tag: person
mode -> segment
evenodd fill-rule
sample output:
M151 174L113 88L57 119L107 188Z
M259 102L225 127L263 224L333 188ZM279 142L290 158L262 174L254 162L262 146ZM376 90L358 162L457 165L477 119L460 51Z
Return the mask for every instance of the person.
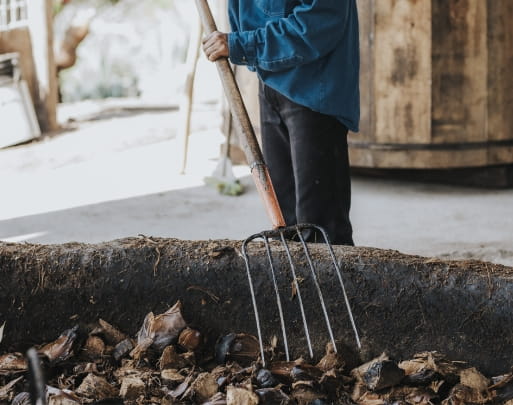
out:
M244 65L256 72L260 80L259 95L261 118L262 150L287 226L299 223L311 223L325 228L332 244L354 245L352 227L349 215L351 200L351 187L347 140L348 129L357 133L359 125L359 33L356 0L229 0L228 11L232 33L214 32L204 38L203 49L210 62L226 56L233 64ZM315 231L305 235L310 242L320 241Z

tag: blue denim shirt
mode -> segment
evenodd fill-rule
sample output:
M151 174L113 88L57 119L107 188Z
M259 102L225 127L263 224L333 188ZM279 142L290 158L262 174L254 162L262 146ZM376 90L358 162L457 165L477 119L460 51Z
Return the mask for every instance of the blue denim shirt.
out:
M356 0L229 0L229 14L232 31L228 36L230 59L233 64L247 65L250 70L254 70L265 83L290 99L313 110L336 117L352 131L358 131L359 123L359 38Z

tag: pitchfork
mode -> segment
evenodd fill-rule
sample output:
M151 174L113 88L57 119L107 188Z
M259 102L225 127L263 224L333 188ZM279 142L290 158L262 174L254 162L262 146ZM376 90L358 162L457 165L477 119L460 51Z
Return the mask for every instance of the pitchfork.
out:
M288 242L292 237L300 242L309 266L311 275L319 300L328 331L329 337L336 353L337 349L332 326L328 313L316 270L307 245L303 236L303 232L308 230L322 236L332 261L338 281L340 286L359 350L361 345L342 277L340 268L333 251L326 232L319 226L308 224L300 224L287 227L276 196L267 167L265 163L245 106L232 70L227 58L221 58L215 62L229 103L234 122L240 131L241 137L240 142L248 162L257 190L263 201L266 211L270 218L274 230L264 231L251 236L242 243L242 254L245 261L250 290L255 317L262 362L265 367L264 348L261 325L248 252L248 244L257 239L263 240L266 249L274 292L280 320L281 331L287 361L290 360L289 347L283 307L283 301L277 281L276 260L271 249L270 240L279 239L284 249L292 276L293 287L299 306L310 358L314 357L311 339L303 302L301 295L299 279ZM195 0L201 19L205 33L209 34L218 31L210 9L207 0Z

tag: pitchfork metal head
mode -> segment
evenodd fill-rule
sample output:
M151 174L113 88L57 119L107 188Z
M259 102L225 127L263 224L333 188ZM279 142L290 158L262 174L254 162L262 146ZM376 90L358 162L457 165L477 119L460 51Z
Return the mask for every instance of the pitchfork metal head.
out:
M361 349L361 344L339 266L327 234L321 227L310 224L300 224L292 226L279 228L255 234L247 238L242 245L242 255L245 261L260 347L262 362L265 366L264 348L261 324L248 252L248 244L259 239L264 242L268 260L270 277L272 281L279 318L284 348L287 361L291 360L290 356L283 302L283 297L278 284L278 273L276 263L276 252L272 252L270 241L277 240L281 242L290 270L295 297L297 297L304 332L310 357L314 357L310 332L305 311L296 264L290 249L289 242L294 241L299 242L307 261L310 270L309 275L315 287L330 339L336 353L337 348L330 319L321 287L317 270L314 265L307 243L305 239L314 235L316 241L322 242L326 247L333 264L336 276L341 289L358 348Z

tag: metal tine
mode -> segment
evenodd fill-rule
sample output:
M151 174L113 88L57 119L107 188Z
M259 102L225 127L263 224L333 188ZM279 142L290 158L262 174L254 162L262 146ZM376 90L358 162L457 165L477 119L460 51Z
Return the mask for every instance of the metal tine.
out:
M319 282L316 269L315 268L307 245L305 241L301 232L301 228L297 227L297 234L302 245L311 271L312 276L318 295L324 316L330 339L333 345L334 351L337 352L336 342L335 341L331 324L326 307L324 299L321 288Z
M308 224L304 224L302 225L298 225L298 229L302 229L313 228L321 232L323 236L324 240L329 252L337 274L343 294L344 299L350 320L355 336L356 342L359 350L361 347L361 343L354 319L354 318L349 301L344 284L341 274L340 266L337 261L332 247L327 234L325 230L319 226Z
M256 296L250 270L249 260L249 256L247 252L247 245L252 241L258 238L263 239L265 245L270 267L274 289L276 297L276 302L278 309L280 319L280 323L284 345L285 352L287 361L290 361L290 357L283 310L280 294L277 281L275 267L267 233L263 232L263 233L253 235L245 240L242 246L242 251L246 266L247 273L250 286L250 290L256 322L263 367L265 367L264 349L257 303L256 302Z
M28 361L29 377L29 389L31 405L47 405L46 390L46 385L44 376L43 371L41 367L41 363L37 352L35 348L32 347L27 350L26 356Z
M293 277L293 281L296 289L296 292L300 309L303 322L303 325L308 346L310 358L314 357L308 325L306 319L305 311L297 278L295 267L290 250L285 238L284 232L280 229L280 237L288 258Z
M251 274L248 251L247 247L250 242L256 239L262 239L266 248L266 252L268 257L280 320L285 351L287 361L290 361L289 348L281 297L277 281L275 264L270 245L269 238L279 236L287 257L293 277L293 281L296 291L309 351L310 357L313 358L313 350L303 302L297 276L296 269L285 234L293 229L297 235L302 246L309 265L312 276L319 298L331 341L336 352L337 350L336 345L331 324L320 285L318 275L309 251L308 246L303 237L301 230L313 229L321 233L330 255L342 290L344 299L358 348L361 349L361 343L350 304L342 277L340 267L337 261L328 236L325 230L317 225L307 224L300 224L292 227L280 228L270 231L265 231L251 236L244 241L242 245L242 254L245 262L256 323L262 362L263 367L265 367L265 359L262 332L253 280Z
M261 329L260 321L254 288L250 270L249 259L247 252L247 244L252 240L259 236L258 234L250 237L245 240L242 245L242 252L246 267L252 301L254 311L258 337L261 355L262 364L265 368L265 363L264 348Z
M283 339L286 357L286 361L290 361L288 342L282 305L281 302L281 297L278 286L276 276L273 258L270 249L268 237L264 235L263 238L266 247L267 255L269 260L273 284L276 296L276 301L278 308Z

